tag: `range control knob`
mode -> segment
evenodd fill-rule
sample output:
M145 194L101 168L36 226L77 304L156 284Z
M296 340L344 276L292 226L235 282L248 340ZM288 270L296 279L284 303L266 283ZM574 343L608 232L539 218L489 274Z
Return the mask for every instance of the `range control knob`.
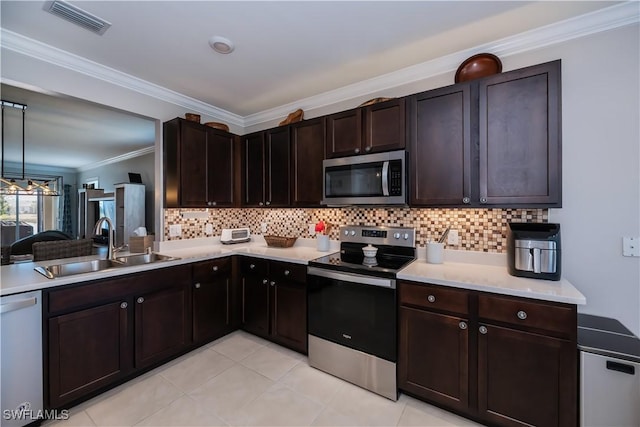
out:
M356 235L356 231L355 230L351 230L350 233L351 236L355 236Z
M345 236L348 236L349 234L349 230L345 230L344 233Z
M400 233L396 232L397 233L394 233L393 237L396 239L400 239Z
M405 239L403 240L407 240L409 239L409 235L408 233L404 233L403 238Z

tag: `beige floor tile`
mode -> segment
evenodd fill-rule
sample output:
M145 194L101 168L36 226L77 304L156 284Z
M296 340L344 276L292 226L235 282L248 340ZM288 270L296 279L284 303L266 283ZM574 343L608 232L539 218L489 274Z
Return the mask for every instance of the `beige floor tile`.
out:
M365 424L359 424L359 421L354 417L349 416L339 413L333 409L329 407L325 407L323 411L319 415L313 422L311 425L314 426L341 427L361 426L365 426Z
M305 363L300 362L278 382L314 400L323 404L327 404L337 392L346 382L309 366Z
M210 347L209 348L235 361L240 361L265 346L266 341L242 332L236 332L225 337Z
M153 414L136 425L139 426L173 426L177 427L186 426L228 426L225 422L216 416L202 404L195 401L186 395L173 402L168 406Z
M270 342L265 346L271 348L281 353L289 356L293 358L298 360L305 361L307 360L307 356L298 352L285 347L284 347L272 342Z
M95 426L95 424L84 410L80 411L70 411L70 417L66 420L62 420L50 422L43 423L42 426L53 427L86 427Z
M254 426L308 426L319 415L323 408L322 405L280 384L276 384L243 408L240 413L230 417L230 421L235 425Z
M458 427L477 427L482 425L437 407L408 396L402 395L401 400L406 401L406 408L397 426L435 426Z
M358 425L384 426L397 425L406 404L402 400L394 402L390 400L366 390L351 384L345 384L333 397L327 406L346 417L354 419Z
M288 372L296 365L300 363L300 359L294 358L280 349L276 349L269 347L262 347L241 361L243 365L275 381L279 380L283 376Z
M240 365L236 365L228 369L210 380L198 388L189 393L192 398L209 408L217 415L228 422L231 415L235 414L238 410L252 401L274 384L274 382L250 369Z
M161 372L160 374L165 378L181 389L185 393L189 392L200 386L217 375L236 364L235 362L211 349L193 354L187 358L182 359L179 363L174 364Z
M118 393L96 403L85 410L97 426L131 426L161 409L182 396L182 392L174 385L158 374L142 381L133 384Z

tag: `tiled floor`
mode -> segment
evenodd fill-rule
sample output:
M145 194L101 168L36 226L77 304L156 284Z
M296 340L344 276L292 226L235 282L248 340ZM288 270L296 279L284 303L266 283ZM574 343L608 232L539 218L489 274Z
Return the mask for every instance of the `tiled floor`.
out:
M395 426L478 426L477 424L404 395L394 402L338 379L308 366L306 357L246 333L240 330L71 409L69 420L48 424L55 427L72 426Z

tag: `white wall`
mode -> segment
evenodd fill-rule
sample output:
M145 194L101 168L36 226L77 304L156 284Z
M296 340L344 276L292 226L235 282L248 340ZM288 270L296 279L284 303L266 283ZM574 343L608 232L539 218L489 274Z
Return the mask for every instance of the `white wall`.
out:
M639 28L637 24L536 50L503 58L504 71L558 59L563 61L563 208L551 211L550 220L562 224L563 273L587 298L587 304L580 311L617 318L634 332L640 335L640 258L625 258L621 256L621 236L640 236L640 186L639 121L640 117L639 96ZM3 50L3 77L123 109L163 121L184 114L182 108L147 96L83 76ZM305 117L309 118L357 106L361 101L378 96L399 96L443 86L453 83L453 72L382 92L368 94L357 99L305 111ZM277 123L267 123L247 130L263 129Z

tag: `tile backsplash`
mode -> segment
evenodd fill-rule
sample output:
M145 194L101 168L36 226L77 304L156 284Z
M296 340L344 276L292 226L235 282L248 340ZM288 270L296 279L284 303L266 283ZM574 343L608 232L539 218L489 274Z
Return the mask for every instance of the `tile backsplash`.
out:
M448 225L459 232L459 245L446 245L450 249L454 249L501 253L506 251L507 222L534 222L543 223L548 221L548 209L452 209L352 207L349 208L316 208L279 209L273 208L210 209L165 209L164 240L187 239L205 237L206 224L212 224L213 235L219 235L223 228L249 227L252 234L269 234L283 236L312 237L309 233L309 227L321 220L332 225L330 235L332 239L338 239L338 226L348 224L371 226L392 226L415 227L417 234L417 246L424 246L429 239L437 239ZM180 237L169 237L169 225L180 224L183 232ZM267 233L261 233L261 227L263 223L267 223Z

